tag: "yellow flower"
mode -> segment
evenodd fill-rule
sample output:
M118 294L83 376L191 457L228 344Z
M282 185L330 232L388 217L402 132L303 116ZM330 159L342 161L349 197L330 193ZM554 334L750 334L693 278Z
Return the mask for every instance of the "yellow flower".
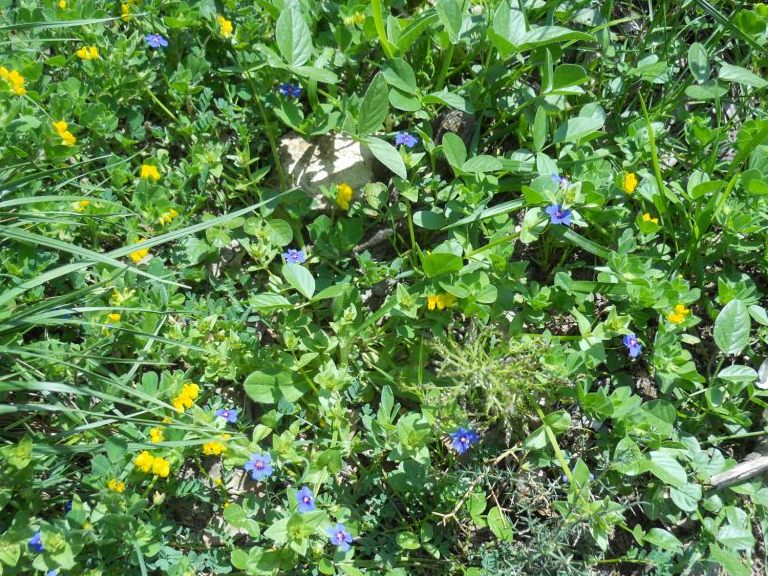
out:
M91 201L87 200L82 200L80 201L74 202L72 205L73 210L79 213L82 213L91 203Z
M182 393L194 400L199 396L199 391L200 389L198 385L194 383L186 383L182 389Z
M107 315L108 320L111 322L115 323L121 321L121 314L117 313L111 313Z
M160 215L158 219L158 223L162 225L170 224L175 218L179 216L179 213L174 209L172 208Z
M658 218L652 218L649 213L645 213L644 215L643 213L642 220L645 222L651 222L655 224L658 224Z
M62 139L62 144L67 146L71 146L75 144L76 142L76 138L71 132L67 131L66 131L61 134L60 135Z
M142 164L140 171L140 175L141 179L158 181L161 177L159 172L156 166L144 163L146 164Z
M219 455L227 449L226 445L218 441L212 441L202 445L203 454L208 455Z
M0 78L7 80L9 76L10 73L8 69L4 66L0 66Z
M223 481L222 481L221 477L217 477L213 479L213 482L214 486L219 487L223 485Z
M220 33L223 37L228 38L232 35L233 31L233 27L232 22L221 15L218 15L216 19L220 29Z
M674 311L668 314L667 319L671 322L675 324L679 324L685 321L687 315L691 313L689 309L685 305L681 304L677 304L674 309Z
M125 3L121 3L121 18L123 21L127 21L131 19L130 10L130 2L123 2Z
M172 404L178 412L184 412L186 408L191 408L199 394L199 385L192 383L187 383L182 388L181 392L172 400Z
M156 427L149 430L150 442L155 443L163 442L164 438L163 429L158 427Z
M357 24L361 24L365 22L366 18L365 14L360 12L355 12L354 14L343 19L344 24L349 27Z
M129 256L133 262L137 264L142 262L149 254L149 248L144 248L131 252ZM137 242L140 243L146 239L141 239Z
M52 123L52 125L56 132L60 135L68 130L68 124L66 121L62 120L61 121L57 121Z
M58 5L60 9L64 9L67 7L67 3L66 0L59 0Z
M76 51L76 55L81 59L91 61L99 58L99 52L97 46L84 46Z
M160 457L154 459L152 466L152 473L163 478L168 477L170 470L170 465L168 461Z
M337 191L336 202L339 207L344 210L349 210L350 204L353 194L353 190L347 183L342 183L337 186Z
M457 299L452 294L446 293L442 293L437 295L433 294L428 295L427 300L427 304L428 310L442 310L453 305Z
M26 94L27 90L23 87L26 81L22 75L16 70L12 70L9 72L4 67L3 69L6 73L1 76L8 81L11 86L12 91L16 94L20 96Z
M112 491L119 493L123 493L125 486L124 482L118 480L113 478L108 483L108 488Z
M145 450L140 453L135 459L134 462L135 466L145 473L149 473L153 466L155 459L149 452Z
M170 424L173 422L171 418L166 416L166 417L163 418L162 421L163 424Z
M631 195L635 190L638 184L638 180L636 174L632 172L624 173L623 182L623 188L624 192Z

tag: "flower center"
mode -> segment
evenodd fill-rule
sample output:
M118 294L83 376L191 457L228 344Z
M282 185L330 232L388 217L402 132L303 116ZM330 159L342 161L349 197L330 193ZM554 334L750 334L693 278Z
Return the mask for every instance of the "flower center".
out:
M258 470L262 470L264 467L264 462L262 461L257 461L255 464L255 468Z
M468 438L465 436L461 436L460 438L460 442L464 444L468 443Z
M311 502L311 498L308 496L304 496L302 500L303 500L303 503L308 504Z
M338 541L340 541L340 542L344 540L345 533L343 531L339 531L336 535Z

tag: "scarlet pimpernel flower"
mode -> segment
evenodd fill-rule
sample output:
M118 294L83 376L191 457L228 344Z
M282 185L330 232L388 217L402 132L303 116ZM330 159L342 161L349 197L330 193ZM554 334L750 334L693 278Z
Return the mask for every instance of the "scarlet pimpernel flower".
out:
M309 487L304 486L295 493L299 512L303 513L313 511L316 509L314 502L315 498Z
M219 409L214 412L217 417L222 417L230 423L236 423L238 418L238 411L234 409Z
M571 224L571 210L565 208L561 205L557 204L549 205L544 211L549 215L551 224L570 226Z
M273 472L273 468L271 465L271 455L268 453L258 454L260 453L252 453L249 461L244 464L244 469L248 472L250 472L253 479L260 481L270 476Z
M461 427L459 429L449 434L452 441L451 446L458 454L463 454L474 444L479 440L478 434L472 430Z
M343 524L337 523L337 526L326 528L326 532L329 536L332 544L338 547L342 551L348 551L353 540L352 536Z
M623 344L627 347L629 356L632 358L634 358L640 355L642 351L642 347L639 343L636 335L634 333L623 336Z

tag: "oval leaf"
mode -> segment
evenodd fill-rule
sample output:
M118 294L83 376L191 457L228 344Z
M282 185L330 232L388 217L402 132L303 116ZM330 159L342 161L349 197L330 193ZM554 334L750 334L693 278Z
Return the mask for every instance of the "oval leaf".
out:
M750 317L747 308L741 300L735 299L727 304L718 315L714 324L714 339L716 344L721 351L726 354L737 354L743 350L747 345L749 341L750 323Z

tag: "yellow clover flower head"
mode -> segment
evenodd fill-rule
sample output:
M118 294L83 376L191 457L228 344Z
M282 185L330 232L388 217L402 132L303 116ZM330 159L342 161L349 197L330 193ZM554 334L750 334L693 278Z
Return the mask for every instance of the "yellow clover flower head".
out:
M163 429L159 427L156 427L149 430L150 442L155 443L164 442L164 436Z
M158 224L163 225L170 224L173 220L179 216L179 213L174 209L172 208L167 211L161 214L158 220Z
M667 318L671 323L675 324L679 324L685 321L686 317L692 312L683 304L677 304L674 308L673 312L669 313Z
M228 449L224 443L217 441L212 441L202 445L202 450L204 455L219 455Z
M658 224L658 218L650 217L652 216L648 213L644 213L641 219L645 222L651 222L655 224Z
M76 51L76 56L83 60L88 61L99 59L99 52L97 46L84 46Z
M638 180L636 174L632 172L624 173L623 179L622 186L625 193L629 195L633 194L638 184Z
M152 473L163 478L167 478L169 476L170 468L170 463L163 458L157 457L159 458L155 458L152 464Z
M134 460L135 466L140 470L145 473L149 473L151 470L155 459L149 452L145 450L140 453Z
M337 185L337 191L336 202L339 207L343 210L349 210L349 209L353 194L352 188L346 183L342 183Z
M67 5L67 4L66 0L59 0L58 5L59 8L62 9L66 9Z
M111 313L107 315L109 322L113 323L120 322L121 320L121 314L117 313Z
M363 13L358 11L350 16L344 18L343 22L345 26L350 27L355 25L359 25L365 22L367 16Z
M454 295L447 293L441 293L439 294L431 294L427 296L427 306L428 310L442 310L451 306L455 303L456 299Z
M179 394L172 400L172 404L178 412L184 412L186 409L191 408L199 394L199 386L194 383L186 383L182 388Z
M9 70L5 67L0 67L0 78L6 80L10 85L12 92L17 95L21 96L25 95L27 91L24 86L26 81L24 77L16 70Z
M141 167L140 172L140 178L147 180L159 181L161 177L157 167L153 165L144 163Z
M84 212L87 207L91 205L91 201L87 200L82 200L80 201L74 202L72 205L72 209L76 212L80 213Z
M133 262L137 264L141 263L145 261L149 254L149 248L143 248L138 250L131 252L129 256ZM144 242L146 239L138 239L138 243Z
M122 493L125 488L125 484L121 481L114 478L108 481L108 486L109 490L118 493Z
M216 19L219 26L220 33L224 38L228 38L232 36L233 32L233 25L231 21L227 19L222 15L218 15Z

